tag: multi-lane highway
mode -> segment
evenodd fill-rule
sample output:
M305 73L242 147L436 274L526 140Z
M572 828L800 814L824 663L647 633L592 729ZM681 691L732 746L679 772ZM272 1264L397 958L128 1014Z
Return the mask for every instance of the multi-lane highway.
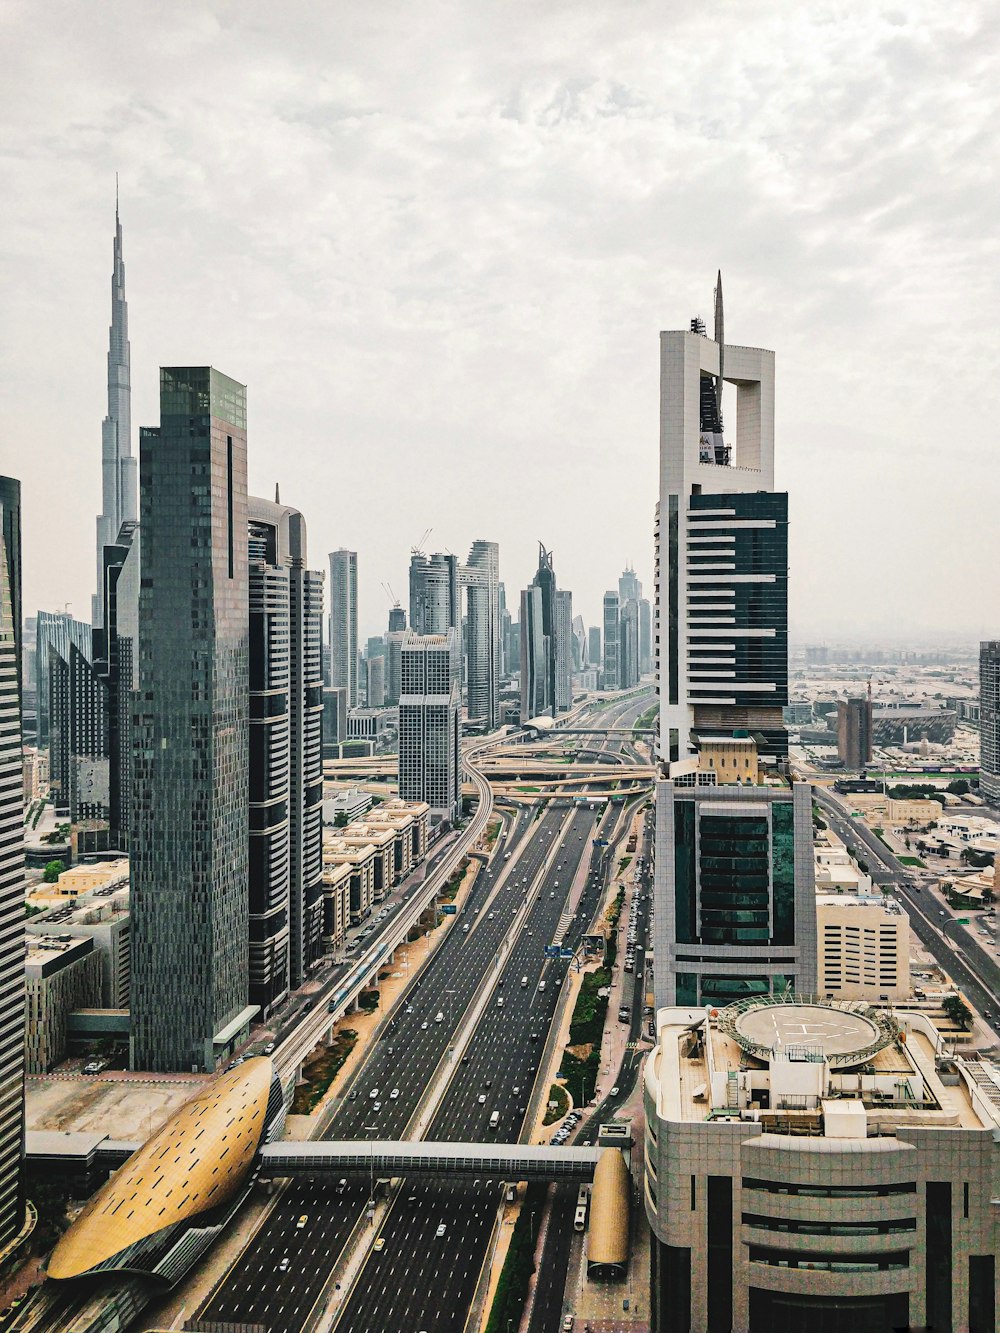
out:
M603 830L620 822L620 807L600 813L580 807L557 809L518 824L487 871L481 875L447 937L390 1016L335 1113L328 1131L331 1137L399 1139L412 1132L427 1084L450 1072L451 1078L425 1136L431 1139L516 1141L567 963L544 959L544 948L556 930L577 865L590 848L598 818ZM368 1330L402 1327L442 1331L463 1328L496 1219L498 1187L445 1181L441 1184L407 1183L395 1197L378 1230L380 1249L371 1249L349 1296L330 1289L329 1279L343 1247L363 1219L369 1184L294 1182L288 1185L241 1259L198 1316L200 1321L255 1324L274 1333L298 1333L314 1308L345 1302L337 1328ZM449 1050L467 1009L491 977L496 984L463 1055ZM573 946L598 907L601 879L591 874L578 914L567 931L566 942Z

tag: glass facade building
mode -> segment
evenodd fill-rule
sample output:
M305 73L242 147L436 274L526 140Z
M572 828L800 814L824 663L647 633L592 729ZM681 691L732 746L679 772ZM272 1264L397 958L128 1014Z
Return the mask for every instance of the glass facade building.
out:
M809 785L796 783L791 789L768 787L691 788L657 783L656 913L654 936L657 1006L723 1004L754 995L793 991L812 994L816 987L816 917Z
M142 557L138 634L138 690L135 697L131 882L133 956L131 1055L133 1068L159 1070L214 1069L244 1037L254 1011L248 1001L248 700L248 578L245 387L207 367L161 369L161 426L140 432L140 518Z

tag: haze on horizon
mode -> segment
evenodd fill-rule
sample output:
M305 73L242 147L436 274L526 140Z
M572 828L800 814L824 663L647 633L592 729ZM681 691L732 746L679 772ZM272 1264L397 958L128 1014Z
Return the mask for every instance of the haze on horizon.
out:
M1000 567L992 554L1000 460L991 438L998 413L997 137L1000 12L983 0L913 3L719 4L674 14L653 3L423 5L345 3L323 11L294 0L279 10L258 0L170 9L142 0L126 9L9 0L0 17L6 204L0 225L6 317L2 325L0 469L24 483L25 612L64 605L88 618L99 489L116 171L120 174L132 352L132 429L158 422L157 366L210 363L248 385L251 489L303 509L315 568L339 545L359 550L361 636L385 629L387 581L405 604L409 548L431 527L427 548L465 553L476 536L498 541L511 612L545 541L585 623L599 623L601 593L631 560L652 597L652 526L657 484L658 332L710 313L715 269L724 271L727 338L777 351L777 483L789 491L792 634L863 641L1000 636Z

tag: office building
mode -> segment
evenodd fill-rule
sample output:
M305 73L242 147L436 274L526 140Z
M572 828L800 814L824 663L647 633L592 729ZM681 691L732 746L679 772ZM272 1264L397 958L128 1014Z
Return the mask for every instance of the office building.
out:
M584 671L588 665L587 658L587 636L582 616L575 615L572 622L572 645L573 669L574 673Z
M368 657L366 661L366 704L369 709L382 709L385 704L385 658L380 655L375 657Z
M274 794L273 785L287 794L287 876L270 880L288 926L288 986L298 989L321 952L322 900L322 739L324 707L322 695L321 638L324 578L322 572L308 569L307 528L302 514L292 507L253 498L249 502L251 595L262 570L272 576L280 571L284 579L277 585L287 606L288 719L287 782L282 780L279 748L264 772L261 753L255 753L251 728L251 984L254 978L254 948L262 962L272 934L278 935L275 916L261 921L255 937L253 927L255 873L263 868L253 864L253 837L270 831L275 801L280 805L285 796ZM272 785L268 806L255 830L253 822L254 783L259 776L258 798ZM254 621L251 617L251 698L256 677L263 684L255 658L262 643L254 638ZM278 987L269 1001L251 992L250 1001L263 1007L277 1003ZM267 670L273 660L280 672L280 646L261 665ZM274 686L269 687L269 710L273 708ZM258 719L251 705L251 727ZM279 861L285 847L278 841Z
M405 630L389 632L386 636L385 683L385 693L384 702L386 706L393 707L398 706L401 687L401 671L402 647L405 637Z
M467 620L466 659L467 711L469 720L492 732L500 723L499 691L502 665L499 565L499 548L496 542L476 540L471 547L467 563L461 570L461 582L466 591Z
M102 960L92 938L34 931L28 936L25 966L25 1073L32 1075L45 1074L66 1057L69 1019L73 1010L101 1007Z
M864 769L872 760L872 699L868 696L839 700L837 704L837 733L838 755L846 768L856 770Z
M445 635L449 628L461 629L461 589L458 557L450 554L436 553L429 556L415 549L411 554L409 574L409 628L418 635Z
M131 1034L133 1068L170 1071L214 1070L246 1036L255 1009L249 1005L248 888L249 805L248 668L248 576L245 388L210 367L160 369L160 425L140 431L140 521L142 536L142 582L139 607L138 688L134 718L133 822L131 840L133 947Z
M618 585L619 599L622 604L630 600L638 602L642 596L642 584L633 568L627 567L619 578Z
M12 1239L20 1229L25 1214L20 1165L24 1122L23 1097L25 1004L24 997L24 956L25 952L23 782L21 751L21 628L23 615L21 565L21 509L20 482L0 475L0 1247Z
M620 673L620 596L615 590L609 590L604 593L603 604L603 690L616 690L621 688Z
M653 663L652 610L650 600L641 597L638 604L639 610L639 641L640 671L641 675L648 675L653 669Z
M631 689L639 684L640 674L639 603L634 599L630 599L621 604L619 618L619 685L621 689Z
M40 748L48 748L50 741L50 658L56 654L65 664L69 662L73 645L89 660L92 653L92 630L89 624L76 620L66 612L51 612L39 611L36 617L35 677L37 685L37 742Z
M102 684L105 728L104 742L107 765L107 815L110 845L127 850L131 815L132 731L133 696L138 684L137 665L140 545L138 523L125 522L115 543L104 548L103 610L101 624L93 630L93 659L95 673Z
M388 623L387 628L389 633L404 631L406 628L406 611L397 603L391 607L388 616Z
M521 593L520 642L520 715L522 723L530 718L567 710L572 702L572 595L557 588L552 554L539 542L539 565L531 585Z
M504 582L500 581L498 588L498 594L500 610L500 633L501 655L500 676L503 681L509 680L517 666L516 655L512 652L511 637L511 616L506 603L506 594Z
M335 688L347 689L348 708L355 707L359 704L358 652L357 552L340 549L330 554L330 615L331 685Z
M980 642L979 670L980 674L979 711L980 752L980 787L982 796L994 803L1000 800L1000 640Z
M400 798L405 801L426 803L435 819L454 823L461 814L460 707L459 649L456 629L450 628L445 635L419 635L408 629L402 648L402 682L399 709L399 742L398 785Z
M905 1000L910 996L909 939L909 918L899 901L889 896L868 897L835 893L818 893L817 900L818 973L817 993L825 998L882 1002Z
M600 626L590 626L587 632L587 664L601 672L603 668L603 656L601 630Z
M669 1007L656 1014L656 1043L645 1065L644 1206L652 1232L650 1333L714 1329L746 1333L886 1333L898 1329L985 1330L995 1328L1000 1217L996 1203L1000 1153L1000 1068L988 1061L947 1057L946 1045L927 1016L854 1002L818 1002L772 997L721 1008Z
M107 413L102 424L102 512L96 522L96 592L93 598L92 621L95 628L104 626L105 603L103 589L105 570L104 548L116 544L123 524L135 522L138 518L136 460L131 451L130 381L130 348L128 336L128 313L125 295L125 269L122 253L122 232L116 199L115 231L111 296L112 310L107 361Z
M572 594L569 590L557 589L555 595L555 709L556 713L568 711L572 705L572 682L574 639L573 634Z
M55 812L75 823L85 820L103 820L108 818L110 800L108 714L107 688L89 655L85 655L74 643L70 643L68 657L64 658L53 645L48 653L48 693L50 792Z
M816 993L816 912L810 786L799 782L790 788L773 786L681 787L668 780L656 783L656 832L654 952L656 1006L724 1004L749 996Z
M750 731L762 757L773 763L788 755L782 710L787 703L787 495L774 492L774 354L767 350L725 344L721 276L716 289L715 338L709 340L699 319L688 330L660 334L660 484L657 552L659 648L660 756L664 763L693 770L700 734ZM728 444L723 434L723 389L735 399L735 430Z
M322 752L324 758L339 758L339 747L348 737L348 709L346 689L324 687L322 693L323 706L322 719Z

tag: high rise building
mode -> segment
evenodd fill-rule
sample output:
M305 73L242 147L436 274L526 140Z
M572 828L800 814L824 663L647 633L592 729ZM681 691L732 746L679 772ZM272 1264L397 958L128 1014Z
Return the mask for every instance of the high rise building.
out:
M573 647L574 643L572 628L573 617L572 608L572 594L569 590L557 589L555 595L555 712L565 712L571 708L572 698Z
M50 795L57 814L67 816L71 822L110 819L110 751L108 686L89 655L71 642L65 659L55 647L49 647L48 663Z
M994 803L1000 799L1000 640L981 641L979 661L980 675L979 710L980 750L980 790L983 797Z
M509 679L515 668L516 662L511 650L511 616L506 603L506 594L504 582L500 581L498 588L498 594L500 610L500 630L501 658L500 673L502 681Z
M385 694L384 701L387 706L394 707L398 705L401 691L402 646L405 639L406 630L389 632L386 637L385 682Z
M75 646L89 660L92 653L92 632L89 624L75 619L66 612L54 612L38 611L36 619L36 645L35 672L37 684L37 724L38 744L42 749L50 745L50 703L51 695L49 662L53 652L68 664L71 654L71 646Z
M623 689L632 689L638 684L640 676L639 631L639 603L634 599L629 599L621 605L619 620L619 686Z
M131 1012L132 1066L140 1070L213 1070L246 1036L254 1009L248 1002L249 695L246 388L209 367L160 369L160 425L140 432L140 513L142 572L139 608L138 681L134 718L133 822L130 848L133 973Z
M130 349L128 335L128 314L125 293L125 268L122 255L122 232L116 198L116 209L112 283L112 311L107 362L107 390L108 410L102 425L102 512L96 523L96 592L93 598L92 620L97 628L103 625L104 603L102 589L104 574L104 548L115 544L123 523L137 520L136 460L131 450L130 383Z
M660 475L658 573L660 756L666 764L695 768L699 736L750 731L762 757L773 762L788 755L781 708L787 704L787 494L774 492L774 355L769 350L725 344L721 278L716 289L715 338L709 340L699 319L688 330L660 334ZM736 399L734 444L727 444L723 434L723 385Z
M615 590L609 590L604 593L603 604L603 676L602 689L607 690L616 690L621 688L620 670L620 596Z
M662 780L656 785L656 842L654 956L656 1006L726 1004L751 995L815 994L817 973L816 921L810 785L796 782L791 789L771 786L684 787Z
M250 610L250 851L250 1002L268 1013L289 991L301 985L321 950L322 912L322 716L320 643L322 618L323 574L307 569L306 524L298 509L250 496L248 503Z
M639 612L639 642L640 674L645 675L653 671L652 638L652 613L651 604L648 599L642 598L638 602Z
M450 554L437 553L427 556L423 552L412 551L409 573L409 628L418 635L443 635L452 627L459 631L461 627L461 589L458 557Z
M493 731L500 723L499 691L502 661L499 566L499 548L496 542L477 539L473 544L466 564L461 570L461 581L466 590L467 611L466 672L468 717L484 726L487 731Z
M339 758L339 745L348 740L348 716L347 693L345 689L333 687L324 687L322 693L323 706L322 713L322 752L324 758Z
M137 664L140 543L137 523L125 522L115 544L104 548L105 564L102 588L103 608L101 623L93 632L94 669L103 683L106 724L107 790L107 813L110 845L124 849L128 847L131 816L132 734L133 693L137 688Z
M587 652L587 636L582 615L575 615L572 622L573 647L573 671L583 671L588 665Z
M420 635L408 629L402 646L401 663L402 682L399 706L399 748L398 775L399 795L402 800L424 802L430 806L433 818L454 823L461 814L461 700L458 631L451 627L444 635Z
M638 602L642 596L642 584L633 568L627 567L619 578L618 585L619 597L621 605L630 600Z
M24 846L21 717L21 629L23 613L21 587L21 518L20 481L0 475L0 1248L17 1234L24 1217L21 1159L24 1119L23 1094L25 1023L24 976L25 942L24 915Z
M855 770L863 769L872 760L872 702L869 696L839 700L837 704L837 721L838 755L847 768Z
M331 686L347 689L348 707L357 707L359 702L358 651L357 552L340 549L330 554L330 620Z
M600 672L603 667L603 657L601 631L600 626L590 626L587 632L587 657L588 665Z
M532 583L521 595L520 644L520 714L522 723L530 718L550 713L554 716L558 710L569 706L567 695L571 690L572 650L572 602L559 604L552 554L539 542L539 565ZM560 636L563 641L563 666L559 660ZM568 609L570 622L564 621ZM570 677L568 686L566 682L567 669Z
M387 631L391 633L406 630L406 611L398 603L389 609Z
M366 706L370 709L382 709L385 705L385 658L380 656L366 658Z

